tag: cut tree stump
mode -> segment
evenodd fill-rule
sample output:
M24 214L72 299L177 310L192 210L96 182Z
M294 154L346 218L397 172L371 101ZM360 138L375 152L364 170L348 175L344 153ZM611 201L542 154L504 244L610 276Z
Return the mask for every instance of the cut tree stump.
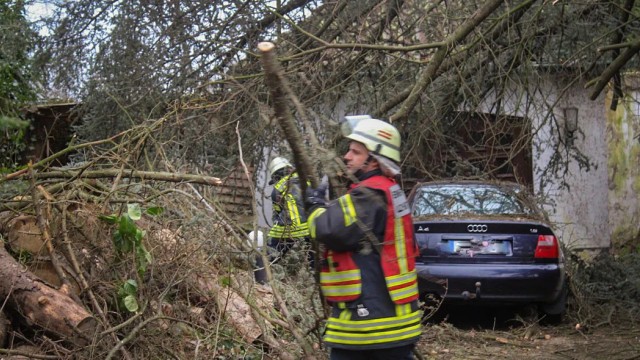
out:
M6 241L10 251L15 254L24 254L25 252L29 254L26 262L29 271L47 284L58 289L64 284L54 267L46 248L43 236L38 226L36 218L30 215L21 215L16 217L7 219L0 228L1 232L6 235ZM70 282L68 290L72 292L76 295L80 294L80 285L75 281L75 277L70 270L70 266L68 264L62 268ZM58 263L65 262L63 258L57 258ZM51 225L55 225L54 221Z
M28 215L22 215L11 219L10 219L6 225L6 234L8 239L8 243L14 251L27 251L35 256L47 253L43 238L35 217Z
M91 314L65 294L48 286L30 272L21 264L16 261L2 246L0 250L0 296L8 300L7 305L27 321L28 325L37 326L68 341L84 346L97 329L97 322Z

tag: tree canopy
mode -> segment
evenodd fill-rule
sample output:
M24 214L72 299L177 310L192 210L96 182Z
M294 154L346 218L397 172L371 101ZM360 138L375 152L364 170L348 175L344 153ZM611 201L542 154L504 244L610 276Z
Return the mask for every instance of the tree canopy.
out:
M620 99L620 78L625 70L637 67L639 7L634 1L503 1L423 1L409 0L323 1L297 0L270 2L258 1L146 1L83 0L60 3L49 25L52 31L47 50L51 58L51 85L82 102L84 112L79 134L86 139L103 138L147 120L169 114L176 117L176 126L168 132L168 148L175 156L200 165L230 166L237 159L235 125L240 122L240 133L246 152L258 157L265 141L277 147L281 138L269 108L270 99L264 86L256 46L262 40L275 41L286 75L301 106L319 125L321 138L331 142L331 126L340 112L365 112L394 121L406 135L411 166L423 175L438 177L416 154L447 152L451 133L465 121L454 114L460 108L472 108L492 97L490 111L500 114L514 84L535 94L543 77L553 72L571 79L588 79L595 98L612 79Z
M78 110L77 137L66 149L1 177L0 186L13 185L12 191L2 191L0 230L7 251L0 253L5 305L0 313L0 341L4 331L3 313L11 313L10 348L2 354L46 358L253 358L312 359L324 357L321 341L326 308L309 267L301 266L309 255L303 245L294 247L279 264L270 264L267 251L255 242L259 229L258 198L252 177L273 151L288 151L284 138L297 137L314 157L309 162L327 175L336 155L327 149L340 147L337 122L345 114L369 114L392 121L402 133L402 173L415 179L473 175L490 176L533 149L531 136L542 128L558 128L552 111L570 86L585 83L594 99L614 88L612 106L624 99L623 76L638 69L639 6L633 0L325 0L207 0L41 0L55 10L38 25L44 37L38 50L32 47L36 38L25 17L26 1L0 1L3 31L0 64L10 70L2 85L2 117L16 117L27 101L35 99L33 58L46 61L42 98L64 98L66 106ZM628 264L640 264L634 255L615 267L605 260L599 268L585 262L586 277L571 276L577 324L585 330L616 324L638 323L638 286L629 282ZM493 167L479 165L460 155L460 147L508 150L506 162ZM461 355L469 352L468 338L430 328L422 354L449 347L435 347L433 335L462 339ZM255 257L263 257L272 288L257 287L253 277ZM575 147L566 147L561 156L588 163ZM579 200L589 208L596 200L588 186ZM637 227L630 226L628 248L637 248ZM73 161L58 168L53 161L71 152ZM486 358L497 344L477 343ZM525 115L543 109L537 125ZM58 286L54 297L42 280ZM275 42L275 52L256 45ZM522 348L522 333L511 344ZM425 278L446 287L446 280ZM571 261L583 261L567 255L567 273ZM85 308L62 306L74 301ZM12 349L27 344L35 350ZM587 234L597 240L602 233Z
M0 60L0 129L3 133L0 137L0 150L2 154L0 161L2 167L14 167L18 152L22 145L21 140L24 128L29 124L21 119L20 112L21 108L35 100L36 94L34 79L35 75L32 62L37 36L25 16L25 2L12 0L0 2Z

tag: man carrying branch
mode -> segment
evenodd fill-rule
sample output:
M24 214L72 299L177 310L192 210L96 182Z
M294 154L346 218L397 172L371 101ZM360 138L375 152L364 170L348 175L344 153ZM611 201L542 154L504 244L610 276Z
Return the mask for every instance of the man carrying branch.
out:
M322 293L332 306L323 340L331 349L331 359L413 359L412 351L421 333L421 312L419 308L415 259L418 250L413 235L413 226L407 201L402 190L393 178L399 174L400 148L400 137L396 128L388 123L365 116L352 116L343 125L343 134L349 141L349 148L344 157L348 174L356 179L347 194L327 203L325 199L327 187L309 188L305 194L305 205L309 218L310 235L325 246L320 281Z

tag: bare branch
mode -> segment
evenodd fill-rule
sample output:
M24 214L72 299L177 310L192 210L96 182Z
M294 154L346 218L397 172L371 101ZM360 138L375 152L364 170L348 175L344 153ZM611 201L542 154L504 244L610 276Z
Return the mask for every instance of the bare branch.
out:
M184 174L169 172L137 171L135 170L103 169L105 170L83 171L84 172L68 170L41 172L34 172L33 177L37 179L75 178L77 177L86 178L111 178L116 177L121 173L123 178L154 180L172 182L186 182L216 186L223 184L220 178L206 176L194 174ZM10 180L15 180L20 179L24 176L22 175L11 178Z
M275 45L268 42L262 42L257 46L261 53L261 61L265 71L265 80L270 90L275 111L278 122L292 150L295 164L301 178L301 184L303 191L306 187L306 181L310 181L313 187L318 187L320 182L316 168L312 165L311 161L303 144L303 141L287 105L287 95L292 93L286 81L282 75L282 71L275 57L274 51Z
M596 81L594 89L590 95L590 99L593 100L597 99L601 92L607 84L612 77L614 77L617 72L635 55L640 51L640 41L635 41L607 67L597 79L593 79ZM593 82L589 82L586 87L593 85Z
M422 72L419 79L413 87L409 95L400 108L390 118L391 122L396 121L408 115L414 108L425 88L436 74L440 66L444 61L447 54L485 19L496 9L502 4L504 0L490 0L471 17L464 22L456 31L445 40L445 45L441 46L430 60L428 65Z

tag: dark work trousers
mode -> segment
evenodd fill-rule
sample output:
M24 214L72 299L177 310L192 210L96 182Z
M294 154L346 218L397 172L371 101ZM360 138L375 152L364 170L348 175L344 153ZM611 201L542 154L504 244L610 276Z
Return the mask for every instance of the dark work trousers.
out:
M349 350L334 348L331 349L330 360L410 360L414 359L412 351L416 344L411 344L403 346L391 348L370 350Z
M270 238L268 243L267 256L271 264L276 263L287 253L291 250L296 243L301 242L305 246L309 246L309 238L290 239ZM260 284L264 284L268 283L267 276L262 258L262 256L256 256L256 266L254 272L255 281ZM313 271L314 265L314 259L312 251L307 251L307 257L310 267Z

